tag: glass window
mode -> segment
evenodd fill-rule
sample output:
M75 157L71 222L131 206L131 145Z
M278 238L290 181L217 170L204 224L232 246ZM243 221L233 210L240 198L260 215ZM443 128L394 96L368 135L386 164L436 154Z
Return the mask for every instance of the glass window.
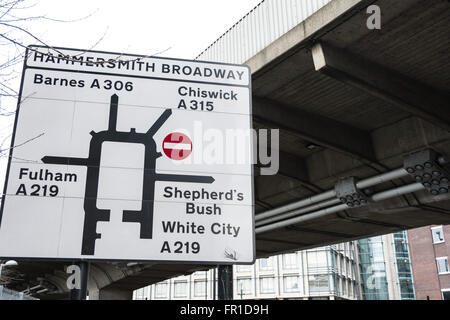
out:
M251 272L252 270L252 265L237 265L237 272Z
M297 254L295 253L291 253L293 254L284 254L283 257L283 268L286 269L295 269L299 267L298 265Z
M284 292L288 293L295 292L300 292L299 283L299 276L286 276L283 278L284 288Z
M194 283L194 296L197 297L205 297L206 295L206 281L204 280L195 280Z
M440 227L432 228L431 231L432 231L433 243L441 243L445 241L443 232L443 228L441 225Z
M158 298L165 298L167 297L167 293L168 285L167 283L157 283L155 289L155 297Z
M275 292L274 279L276 278L272 277L262 277L264 278L260 278L260 293L273 293Z
M145 288L140 288L142 289L138 289L136 292L136 299L139 300L144 300L146 298L145 295Z
M327 274L323 274L321 275L310 275L309 278L309 289L311 293L328 292L329 290L329 278ZM342 287L345 289L345 286Z
M346 259L347 264L346 269L346 273L348 278L351 278L351 262L347 257Z
M243 294L247 295L252 293L252 282L250 278L239 278L237 281L237 294Z
M448 258L446 257L441 257L436 259L437 260L437 264L438 272L439 274L444 273L448 273L450 272L449 267Z
M415 300L415 296L413 283L411 279L409 278L399 278L399 287L402 301L403 300Z
M307 253L308 263L308 267L311 268L320 268L327 267L327 252L325 251L310 251Z
M337 289L337 294L340 295L341 295L341 290L342 278L338 276L336 281Z
M343 288L342 292L343 296L346 296L347 294L347 287L345 278L343 279L342 280L342 290Z
M259 261L260 270L266 271L273 270L273 267L272 258L270 257L271 258L261 259Z
M174 282L174 287L175 297L187 297L187 281L178 281Z
M446 289L442 290L443 301L444 300L450 300L450 289Z

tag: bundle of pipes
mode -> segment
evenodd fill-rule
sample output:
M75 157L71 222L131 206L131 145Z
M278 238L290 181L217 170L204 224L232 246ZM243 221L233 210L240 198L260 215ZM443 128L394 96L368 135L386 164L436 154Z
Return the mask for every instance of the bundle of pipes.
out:
M325 192L303 200L293 203L256 215L255 219L256 225L255 232L258 234L266 232L318 218L337 212L352 208L346 204L344 204L337 197L336 190L330 190ZM410 175L403 167L390 172L378 175L377 176L362 180L356 183L356 187L361 190L386 182ZM418 191L426 188L420 183L415 183L373 194L370 198L371 202L376 202Z

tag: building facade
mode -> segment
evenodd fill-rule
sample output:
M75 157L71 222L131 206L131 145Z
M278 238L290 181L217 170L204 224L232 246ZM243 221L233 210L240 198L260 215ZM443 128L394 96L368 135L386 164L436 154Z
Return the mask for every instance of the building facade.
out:
M314 249L279 255L257 260L254 265L237 265L233 267L234 295L234 300L273 299L332 300L410 300L415 299L414 280L412 270L407 232L400 232L395 234L386 235ZM134 291L134 300L211 300L217 297L217 274L216 269L198 272L191 275L174 278Z
M415 285L416 295L418 300L450 300L450 270L449 266L450 246L450 225L445 226L432 226L415 229L408 232Z
M359 272L361 287L361 295L363 300L411 300L415 299L415 294L407 233L405 232L398 233L374 237L358 241Z
M361 298L360 293L358 270L356 262L357 258L356 242L349 242L325 247L274 256L263 259L258 259L254 265L237 265L233 267L234 295L234 300L245 299L288 299L321 300L334 300L339 299L356 300ZM187 300L210 300L217 297L217 279L217 271L213 270L198 272L188 276L182 276L134 291L134 298L138 300L174 300L178 299Z

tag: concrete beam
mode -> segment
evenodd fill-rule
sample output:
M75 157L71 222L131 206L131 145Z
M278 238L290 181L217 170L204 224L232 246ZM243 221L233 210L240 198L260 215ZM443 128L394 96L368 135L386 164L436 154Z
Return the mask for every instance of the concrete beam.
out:
M371 139L369 133L336 121L331 119L305 112L293 107L280 104L265 98L253 97L253 117L257 122L270 127L285 130L305 140L336 151L341 152L364 162L376 162Z
M450 97L427 86L415 81L375 63L341 49L322 43L317 43L312 49L312 55L316 71L349 85L360 89L372 95L394 104L403 110L413 115L426 120L450 132L450 110L449 106Z
M133 298L133 291L129 290L123 290L115 288L103 288L105 289L101 289L97 292L92 294L93 298L92 300L132 300Z
M283 56L296 49L302 42L304 43L310 39L325 34L328 30L332 30L341 23L373 2L373 0L333 0L325 6L276 40L247 61L245 64L251 68L253 75L260 71L264 68L273 64Z
M284 152L279 150L279 169L278 173L286 177L294 178L303 184L310 184L306 165L305 160L289 153Z
M300 158L295 155L278 150L279 154L279 165L277 174L290 178L294 179L300 182L301 184L311 186L305 160L302 158ZM257 170L255 170L255 176L260 177L270 177L270 175L265 176L261 174L261 168L268 167L258 163L257 166Z

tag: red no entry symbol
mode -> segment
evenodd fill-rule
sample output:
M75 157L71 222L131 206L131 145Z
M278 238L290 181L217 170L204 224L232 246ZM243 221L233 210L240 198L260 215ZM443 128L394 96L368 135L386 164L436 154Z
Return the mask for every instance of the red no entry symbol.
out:
M192 152L192 142L188 136L184 134L180 133L172 133L167 135L163 141L163 150L166 156L174 160L182 160L188 157Z

